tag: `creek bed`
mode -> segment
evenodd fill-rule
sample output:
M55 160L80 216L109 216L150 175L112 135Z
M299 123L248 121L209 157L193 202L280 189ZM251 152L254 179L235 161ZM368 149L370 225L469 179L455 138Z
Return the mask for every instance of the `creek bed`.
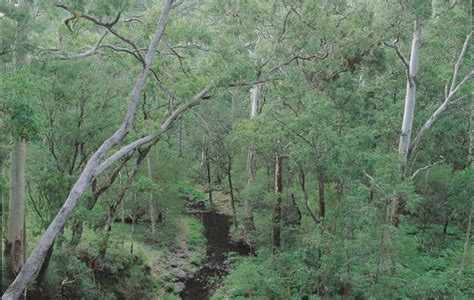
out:
M209 298L222 282L224 276L228 274L230 266L226 256L228 252L236 252L242 255L247 255L250 251L245 245L232 243L230 239L229 233L232 223L229 216L219 213L214 210L193 213L203 224L207 243L206 257L198 270L193 277L188 279L185 283L185 288L180 294L181 298L185 300L204 300Z

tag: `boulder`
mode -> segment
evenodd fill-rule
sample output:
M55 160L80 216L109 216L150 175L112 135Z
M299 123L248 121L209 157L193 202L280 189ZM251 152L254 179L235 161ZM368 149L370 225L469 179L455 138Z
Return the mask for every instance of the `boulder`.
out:
M185 284L182 282L178 282L176 283L175 284L174 289L174 293L178 294L182 292L185 288Z
M182 270L177 268L173 268L171 271L172 275L176 278L180 279L181 280L185 279L187 277L187 273Z

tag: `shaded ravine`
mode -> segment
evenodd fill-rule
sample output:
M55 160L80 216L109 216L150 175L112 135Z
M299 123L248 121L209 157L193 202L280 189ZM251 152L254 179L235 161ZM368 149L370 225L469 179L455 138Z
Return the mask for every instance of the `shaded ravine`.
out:
M193 277L188 279L185 283L185 288L180 294L181 298L185 300L195 300L208 299L218 287L224 276L228 274L230 265L226 257L227 253L233 251L245 256L249 253L249 249L242 244L235 244L231 242L229 234L231 223L229 216L228 216L212 210L194 213L203 224L207 241L206 257L198 270Z

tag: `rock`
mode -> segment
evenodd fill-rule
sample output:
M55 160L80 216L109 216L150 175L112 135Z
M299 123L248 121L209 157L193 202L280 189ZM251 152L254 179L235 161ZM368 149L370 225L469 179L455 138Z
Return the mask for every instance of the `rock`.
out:
M172 267L177 267L178 265L178 261L176 257L172 257L170 261L171 268Z
M174 289L174 293L178 294L182 292L185 288L185 284L182 282L178 282L176 283L175 284Z
M187 273L177 268L173 268L171 271L171 272L174 277L182 280L186 278L187 277Z
M187 258L188 257L188 253L184 252L181 252L179 255L180 258Z

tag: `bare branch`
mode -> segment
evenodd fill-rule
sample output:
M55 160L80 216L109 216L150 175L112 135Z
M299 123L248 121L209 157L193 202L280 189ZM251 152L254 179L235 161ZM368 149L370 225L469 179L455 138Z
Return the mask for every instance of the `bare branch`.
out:
M427 170L436 166L442 163L446 160L442 155L440 160L434 163L423 167L418 169L414 172L410 178L411 179L413 180L418 174L419 172Z
M469 41L472 36L472 32L473 34L472 30L467 36L464 43L461 51L457 60L455 64L454 69L453 75L451 83L450 92L452 92L455 88L457 77L461 61L465 54L469 44Z
M472 30L467 36L457 60L455 64L454 69L451 85L448 93L447 90L447 85L445 88L445 92L446 96L444 101L438 108L429 118L420 129L417 135L413 141L410 147L410 153L415 152L420 142L428 130L441 114L441 113L445 111L448 106L453 98L454 95L459 91L460 87L470 80L474 78L474 70L471 70L457 85L456 82L460 65L460 64L467 50L471 36L472 38Z
M82 53L76 54L72 56L65 57L61 57L61 59L65 60L76 59L84 58L90 56L95 55L97 51L100 47L100 44L104 38L108 35L108 31L105 31L101 36L94 46L92 47L88 50Z
M397 38L392 44L392 45L389 44L384 41L384 45L393 49L394 49L397 55L405 66L407 76L409 76L409 65L408 61L401 51L400 48L399 43L399 39Z

